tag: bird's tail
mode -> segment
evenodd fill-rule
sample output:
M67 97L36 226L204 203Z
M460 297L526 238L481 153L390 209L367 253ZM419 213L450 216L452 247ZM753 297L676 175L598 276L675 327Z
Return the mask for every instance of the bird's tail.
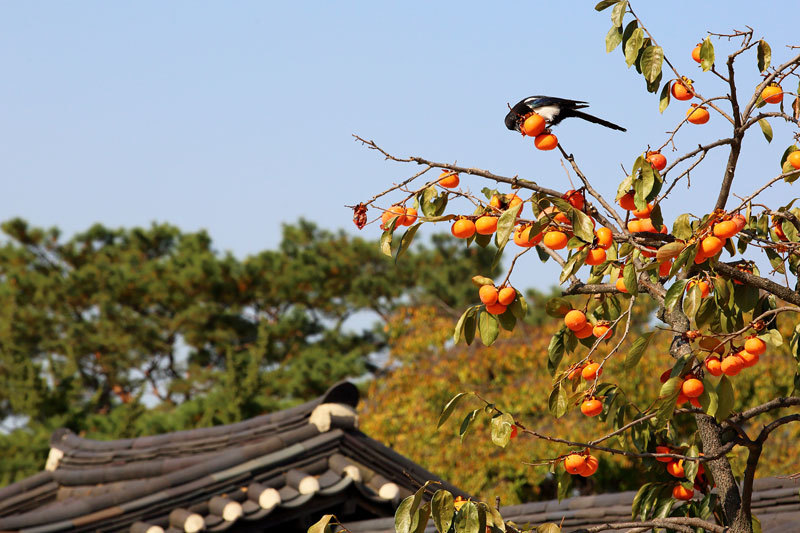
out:
M616 130L624 132L628 130L620 126L592 115L576 110L571 111L571 115L585 120L594 123Z

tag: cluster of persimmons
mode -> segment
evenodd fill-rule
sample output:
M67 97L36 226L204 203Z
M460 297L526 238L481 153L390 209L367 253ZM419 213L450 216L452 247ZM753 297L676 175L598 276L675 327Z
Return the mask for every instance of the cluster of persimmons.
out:
M543 208L532 201L535 220L525 220L521 214L524 201L516 194L493 194L476 214L457 216L451 226L451 234L458 239L471 239L477 235L492 235L498 231L498 222L505 211L519 207L512 240L518 247L529 248L540 245L552 251L576 247L586 253L583 265L602 265L608 261L607 251L614 245L615 235L611 228L597 226L584 196L584 189L567 191L560 197L571 206L570 213L561 212L554 204ZM694 369L682 370L678 387L677 405L689 403L696 408L702 408L699 399L704 393L703 375L720 376L735 376L743 369L755 365L766 350L766 343L757 336L764 325L753 324L756 333L748 335L741 346L735 345L742 332L719 338L696 331L685 333L687 339L709 354ZM721 210L708 216L688 239L680 241L684 248L697 244L694 264L700 264L719 255L728 241L748 226L748 219L736 212L727 214ZM638 207L635 190L623 190L617 196L617 204L627 212L626 228L631 234L669 233L653 203ZM604 408L602 398L595 397L596 382L603 370L603 364L589 358L569 368L566 378L574 382L583 378L589 387L580 407L581 412L590 418L601 414ZM595 338L597 342L610 340L614 333L611 322L587 317L586 310L571 309L563 317L564 326L578 339ZM499 288L490 281L479 288L478 297L489 314L502 315L517 297L517 291L505 282ZM547 121L535 112L524 117L520 126L523 135L533 137L535 146L543 151L558 147L558 139L547 128ZM586 477L595 474L599 461L587 451L573 452L558 458L568 473ZM674 487L672 494L675 499L690 500L695 492L688 487L683 460L658 456L656 461L665 462L668 474L684 481ZM383 213L381 220L383 230L395 219L394 227L412 225L418 221L417 209L395 204ZM692 80L683 77L672 82L668 92L677 100L686 101L696 97ZM686 291L698 290L700 298L708 298L714 284L706 272L686 282ZM582 233L582 240L571 240L574 235L571 216L577 211L586 214L593 225ZM709 111L702 105L692 104L686 113L686 121L702 125L710 120ZM784 94L779 84L773 83L762 90L759 100L772 104L781 103ZM658 150L643 153L644 160L659 173L667 167L667 158ZM444 168L436 183L442 188L453 189L461 185L458 173ZM676 252L652 267L661 279L670 277ZM800 168L800 150L788 153L783 172ZM694 480L696 489L707 488L708 480L700 463ZM657 248L638 245L638 252L645 258L658 258ZM772 230L779 241L787 241L779 219L773 219ZM623 275L614 274L615 289L622 293L628 293ZM676 454L669 445L656 446L656 454ZM622 272L626 258L611 257ZM692 59L701 63L699 44L692 52ZM670 368L659 378L664 384L673 376ZM517 436L517 425L512 425L511 439ZM592 231L592 243L585 239ZM747 271L748 266L744 264L740 268Z

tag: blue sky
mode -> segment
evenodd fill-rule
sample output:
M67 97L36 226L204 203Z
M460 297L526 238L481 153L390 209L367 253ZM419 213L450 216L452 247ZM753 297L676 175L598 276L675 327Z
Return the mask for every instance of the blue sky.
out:
M355 231L345 205L359 202L416 171L384 160L351 140L355 132L402 156L413 154L522 176L557 189L569 189L556 152L543 153L502 125L507 105L531 94L547 94L590 101L591 112L628 127L626 135L572 119L558 128L558 136L601 189L611 195L626 168L648 143L659 146L687 107L680 101L659 116L656 96L644 92L642 77L627 69L618 51L606 55L603 39L610 25L609 12L595 13L592 2L357 2L0 2L0 53L4 82L0 86L0 219L21 216L40 226L56 225L69 234L99 222L112 226L148 225L154 220L171 222L188 231L206 227L218 248L243 256L278 244L281 224L304 216L327 226ZM754 10L752 2L639 2L632 5L678 68L697 81L704 95L726 90L711 74L702 74L688 54L709 30L721 32L750 25L771 43L776 60L789 57L783 45L799 43L786 15L796 10L797 1L783 0ZM745 194L778 171L777 159L790 142L787 128L775 123L775 141L769 146L756 130L747 143L734 192ZM723 168L721 154L709 156L692 178L692 195L675 194L667 221L688 210L707 211ZM683 151L726 134L720 116L706 126L685 129L676 142ZM754 57L743 57L739 71L744 93L758 81ZM778 200L797 195L787 187L769 194ZM378 242L378 227L369 225L361 234ZM469 177L464 182L477 191L485 184ZM719 57L727 43L715 41Z

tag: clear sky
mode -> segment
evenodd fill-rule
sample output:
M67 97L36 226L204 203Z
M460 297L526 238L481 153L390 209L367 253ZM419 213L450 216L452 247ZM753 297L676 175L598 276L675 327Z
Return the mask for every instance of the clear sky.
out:
M413 154L524 177L557 189L569 189L556 152L543 153L502 126L508 104L535 93L590 101L592 112L629 128L625 134L573 119L558 127L558 136L603 191L612 195L625 167L649 144L660 145L687 107L675 101L664 115L658 114L657 97L644 92L642 78L626 68L618 51L607 55L603 46L610 12L595 13L592 2L207 2L203 1L71 2L4 2L0 2L0 180L0 219L21 216L40 226L56 225L69 234L99 222L112 226L149 225L153 220L171 222L188 231L206 227L218 248L241 256L277 245L281 224L303 216L333 228L355 229L344 205L357 203L416 170L389 163L352 141L355 132L402 156ZM697 81L704 95L726 91L711 74L702 74L688 54L708 30L723 32L750 25L771 43L776 61L789 56L785 44L799 44L793 19L797 0L778 0L757 8L749 1L659 3L639 0L632 5L678 68ZM776 140L769 146L757 131L748 142L734 192L745 194L778 171L777 159L789 143L787 128L774 124ZM678 212L710 209L708 200L722 173L720 158L712 155L692 177L692 195L675 195L670 223ZM676 142L683 151L724 134L722 118L717 116L706 126L689 128ZM745 93L758 80L753 53L739 67ZM377 241L379 231L373 224L361 233ZM772 196L779 199L797 195L787 187ZM480 180L467 178L464 182L479 191ZM727 43L715 41L719 58Z

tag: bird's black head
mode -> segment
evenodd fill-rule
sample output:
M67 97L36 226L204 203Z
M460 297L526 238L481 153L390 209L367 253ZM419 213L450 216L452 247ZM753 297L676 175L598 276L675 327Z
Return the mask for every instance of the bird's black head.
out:
M514 131L520 131L522 115L513 109L511 109L505 118L505 124L508 129Z

